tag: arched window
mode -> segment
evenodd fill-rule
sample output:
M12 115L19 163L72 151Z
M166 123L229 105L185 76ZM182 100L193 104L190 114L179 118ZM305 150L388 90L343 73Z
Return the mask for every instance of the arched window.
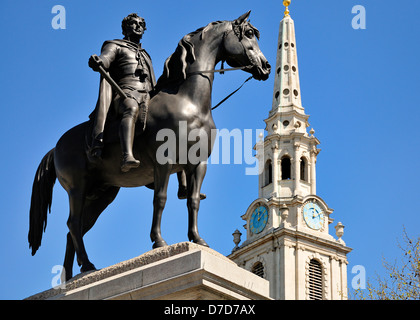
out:
M303 157L301 157L300 162L300 180L307 181L307 162L305 158Z
M291 179L291 162L289 157L286 156L282 158L281 163L282 180L286 180Z
M251 272L263 278L264 278L264 267L262 263L260 262L256 262L253 266L251 270Z
M272 164L271 160L267 160L266 165L265 163L264 174L264 186L268 185L268 184L272 183L273 179L273 173Z
M318 260L312 259L309 263L309 299L312 300L322 300L324 295L323 288L323 273L322 266Z

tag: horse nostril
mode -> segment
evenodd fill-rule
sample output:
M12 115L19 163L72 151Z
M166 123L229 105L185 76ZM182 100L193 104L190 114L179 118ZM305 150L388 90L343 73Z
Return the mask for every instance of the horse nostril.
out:
M271 69L271 66L267 60L263 63L263 64L266 70L267 69L270 73Z

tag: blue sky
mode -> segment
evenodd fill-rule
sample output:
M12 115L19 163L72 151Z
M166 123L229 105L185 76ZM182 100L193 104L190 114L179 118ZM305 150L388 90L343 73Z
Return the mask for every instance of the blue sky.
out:
M420 176L418 130L419 109L420 65L418 61L420 21L420 2L413 0L405 0L396 5L394 0L295 1L290 6L291 15L295 22L302 98L302 102L322 149L317 162L317 192L334 211L334 225L340 220L345 226L344 241L354 250L348 255L349 285L352 278L351 270L354 265L364 265L368 278L382 272L381 257L392 261L400 256L396 241L401 238L404 225L411 236L419 236L420 218L417 209ZM21 299L51 287L53 266L62 264L64 257L68 212L67 194L57 182L54 190L53 203L42 245L35 256L31 256L27 241L31 188L36 169L45 153L50 150L65 131L87 119L96 102L98 89L98 75L87 66L90 54L99 54L102 41L121 37L121 19L133 11L146 18L148 28L143 39L144 46L152 57L156 75L161 75L164 61L174 50L181 37L215 20L232 20L251 9L251 22L261 31L260 48L274 67L279 23L283 16L282 1L227 1L213 0L207 4L196 1L77 1L73 0L13 1L7 0L0 3L0 27L3 44L0 54L3 122L0 133L3 138L1 163L0 206L0 299ZM152 191L144 188L123 189L117 198L101 216L95 226L84 238L90 259L99 269L139 255L151 249L149 235L152 216ZM246 163L210 165L202 189L209 196L201 205L199 216L200 233L213 249L227 255L234 246L232 232L238 227L244 234L242 215L252 201L258 197L258 177L245 175ZM274 76L265 82L250 81L242 90L213 113L218 129L262 129L271 107ZM163 235L169 244L187 240L187 213L185 202L176 199L177 179L172 177L162 223ZM243 82L249 75L238 71L216 76L213 94L214 105ZM66 30L54 30L51 25L53 6L60 4L66 8ZM367 23L365 30L353 30L351 23L354 16L351 11L356 4L366 7Z

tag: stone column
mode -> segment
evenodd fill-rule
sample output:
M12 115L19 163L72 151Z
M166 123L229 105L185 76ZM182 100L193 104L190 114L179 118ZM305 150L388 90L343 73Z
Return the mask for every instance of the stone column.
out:
M278 153L278 149L279 149L277 141L276 141L272 147L272 151L273 157L272 156L273 162L272 160L273 178L272 176L273 182L273 195L274 197L278 197L279 195L278 184L279 176L279 172Z
M298 155L300 145L299 143L295 143L294 146L294 162L293 160L294 166L294 178L295 184L294 193L293 193L295 196L300 194L300 160L299 153Z
M339 264L338 257L336 256L330 256L330 282L331 292L330 296L332 300L339 300L341 299L340 295L341 287L342 287L341 282L341 278L340 274L341 272Z
M347 276L347 267L348 261L344 259L341 259L339 265L340 263L341 269L341 281L342 285L341 286L342 294L340 298L347 301L348 297Z
M258 161L259 171L259 175L258 192L259 198L262 198L263 194L263 186L264 180L263 182L264 174L264 165L265 167L264 158L264 147L261 135L260 136L260 140L256 145L256 156Z
M305 283L306 279L305 278L306 274L305 261L304 250L305 250L304 246L303 246L299 244L296 245L295 258L295 268L296 294L296 300L305 300L306 296L305 287Z
M274 299L279 300L281 299L281 287L284 270L285 269L281 267L281 256L284 256L284 247L277 243L277 245L275 253L275 261L274 268L276 271L276 281L273 285L275 286L275 294Z
M316 148L315 146L313 147L315 150L311 150L310 155L311 166L310 171L310 176L311 190L311 194L316 194L316 152Z

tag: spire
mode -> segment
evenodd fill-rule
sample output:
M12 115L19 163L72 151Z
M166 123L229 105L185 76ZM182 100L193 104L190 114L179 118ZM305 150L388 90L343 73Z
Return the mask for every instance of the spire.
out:
M280 24L277 51L275 82L273 96L272 112L287 111L283 108L294 109L303 114L303 109L301 99L300 85L299 81L298 64L296 45L294 22L290 16L288 8L291 2L290 0L284 0L283 3L286 8L285 15Z
M282 2L286 8L285 15L280 23L274 86L272 107L265 122L267 134L264 140L263 157L258 150L259 159L266 159L264 164L269 169L263 172L270 172L270 164L273 177L272 181L278 183L268 183L272 180L264 180L269 174L260 175L259 187L260 197L267 198L285 198L298 196L303 197L316 194L316 157L320 150L316 148L320 142L314 135L312 129L309 135L307 129L310 125L308 121L309 117L302 106L294 23L289 14L288 6L292 2L286 0Z

